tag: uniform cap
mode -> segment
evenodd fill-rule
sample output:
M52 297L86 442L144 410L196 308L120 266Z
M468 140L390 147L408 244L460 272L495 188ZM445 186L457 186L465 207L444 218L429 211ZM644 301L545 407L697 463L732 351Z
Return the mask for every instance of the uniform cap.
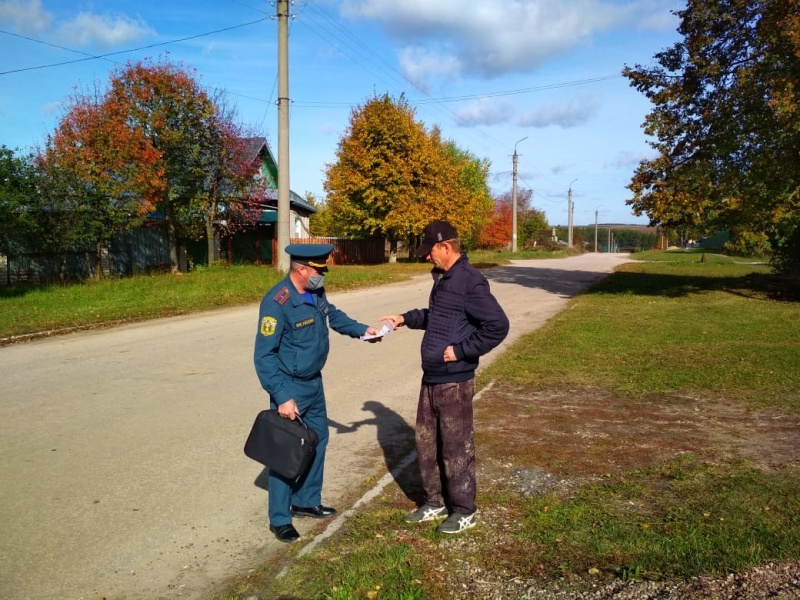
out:
M434 245L441 242L458 238L458 234L455 228L449 223L445 221L437 220L432 222L423 230L421 244L415 253L417 257L426 257L431 251Z
M334 248L333 244L318 244L299 243L286 246L285 251L290 257L292 261L297 263L311 266L321 270L327 270L327 261Z

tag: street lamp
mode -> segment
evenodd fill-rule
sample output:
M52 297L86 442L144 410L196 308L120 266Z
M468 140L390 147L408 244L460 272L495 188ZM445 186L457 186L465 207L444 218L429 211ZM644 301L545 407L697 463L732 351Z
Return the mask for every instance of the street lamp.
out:
M572 201L572 192L571 187L574 182L578 180L577 178L570 182L568 192L568 247L572 248L573 244L573 215L574 209Z
M512 181L512 240L511 249L512 253L517 253L517 162L518 158L517 151L517 144L529 138L527 136L515 142L513 158Z

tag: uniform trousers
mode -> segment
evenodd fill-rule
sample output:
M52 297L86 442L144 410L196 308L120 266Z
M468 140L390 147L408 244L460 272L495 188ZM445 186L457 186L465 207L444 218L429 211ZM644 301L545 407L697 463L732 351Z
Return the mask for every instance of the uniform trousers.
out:
M421 478L427 504L434 506L449 506L453 513L470 514L475 513L476 484L473 412L474 378L462 382L434 384L422 383L417 410L415 439Z
M326 405L321 375L310 380L292 380L293 398L306 425L317 433L318 441L315 454L308 472L296 482L289 480L270 470L268 481L268 513L270 524L275 527L292 523L291 506L314 507L321 505L321 496L323 481L325 456L329 435ZM271 409L277 409L276 403L270 398Z

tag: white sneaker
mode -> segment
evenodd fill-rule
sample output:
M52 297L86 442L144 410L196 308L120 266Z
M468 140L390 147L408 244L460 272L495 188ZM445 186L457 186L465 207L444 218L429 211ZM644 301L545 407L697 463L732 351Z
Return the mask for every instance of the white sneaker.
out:
M427 504L425 504L416 510L406 515L404 519L406 523L417 523L435 520L445 516L446 507L437 507Z
M442 523L438 526L437 531L447 534L456 534L471 528L477 524L474 513L466 514L453 513Z

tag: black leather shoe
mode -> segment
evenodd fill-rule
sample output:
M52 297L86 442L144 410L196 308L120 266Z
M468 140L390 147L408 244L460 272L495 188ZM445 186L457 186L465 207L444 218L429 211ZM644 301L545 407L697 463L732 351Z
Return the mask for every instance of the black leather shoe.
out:
M327 518L337 513L337 511L333 508L320 505L316 507L306 507L292 506L291 511L293 516L302 517L310 517L322 519Z
M299 534L292 524L275 526L271 525L269 527L271 532L273 532L278 540L285 543L292 543L300 538Z

